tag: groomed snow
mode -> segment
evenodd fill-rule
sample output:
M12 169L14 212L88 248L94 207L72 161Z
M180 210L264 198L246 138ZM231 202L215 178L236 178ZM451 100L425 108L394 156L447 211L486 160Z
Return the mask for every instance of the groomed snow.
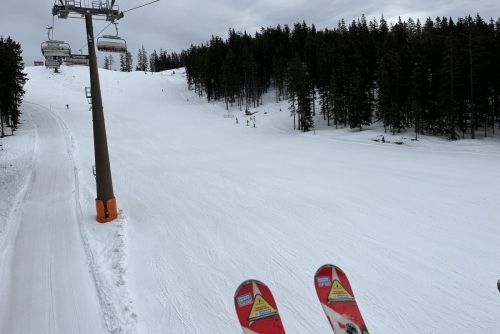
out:
M478 135L479 139L451 142L439 137L421 136L414 142L412 132L392 136L377 125L363 131L327 127L319 114L316 118L316 132L303 133L295 130L285 102L275 103L273 92L264 98L264 105L255 108L256 128L236 106L228 111L240 119L222 117L227 113L223 103L208 103L187 88L183 69L158 73L100 71L114 191L120 212L118 220L104 225L95 222L95 191L92 120L84 89L89 83L88 67L62 67L60 75L40 67L27 67L28 78L21 125L15 135L0 139L0 310L0 333L242 333L234 309L233 294L241 282L252 277L261 280L272 289L287 333L332 333L314 290L313 275L322 264L335 263L347 273L370 333L483 333L500 329L500 295L495 284L500 277L500 177L500 137ZM376 142L383 135L387 143Z

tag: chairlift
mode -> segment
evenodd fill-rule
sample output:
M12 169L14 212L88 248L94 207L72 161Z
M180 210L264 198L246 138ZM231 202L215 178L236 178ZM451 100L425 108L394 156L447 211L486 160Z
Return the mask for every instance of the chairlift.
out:
M48 68L59 68L61 64L61 61L58 59L47 58L45 61L45 67Z
M62 41L49 40L44 42L41 45L41 51L43 56L46 57L69 57L71 54L71 48L69 44Z
M89 65L89 56L87 55L83 55L73 54L69 57L64 59L64 63L69 66L76 65L90 66Z
M126 41L118 36L118 32L117 23L113 22L115 26L116 30L116 35L103 35L102 37L98 37L97 42L97 49L100 51L108 52L127 53L127 48Z
M47 27L48 31L47 34L49 39L41 44L41 51L43 56L47 58L48 57L69 57L71 53L71 49L69 44L62 41L52 40L50 34L50 33L53 28L51 25Z

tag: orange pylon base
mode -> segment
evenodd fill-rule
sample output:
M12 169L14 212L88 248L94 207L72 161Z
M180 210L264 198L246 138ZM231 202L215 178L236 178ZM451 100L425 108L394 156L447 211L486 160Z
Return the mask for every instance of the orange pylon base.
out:
M118 215L116 204L116 198L111 198L113 199L109 199L105 204L104 201L100 199L96 199L96 208L97 212L96 221L103 223L110 222L116 219Z

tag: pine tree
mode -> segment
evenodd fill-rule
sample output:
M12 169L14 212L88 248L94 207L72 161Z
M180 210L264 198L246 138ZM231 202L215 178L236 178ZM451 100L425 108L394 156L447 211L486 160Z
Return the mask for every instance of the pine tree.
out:
M107 70L111 69L110 68L110 62L108 57L106 56L104 59L104 61L103 68Z
M132 72L133 68L133 62L132 55L131 53L127 51L125 54L125 59L124 68L126 72Z
M457 103L459 99L459 90L463 91L463 85L460 89L460 82L463 82L463 78L461 78L459 59L459 46L454 30L453 21L451 21L449 31L444 40L442 63L440 70L440 76L439 95L440 107L446 117L446 124L448 124L446 132L449 138L454 140L457 139L456 129L458 112Z
M131 72L132 70L132 60L130 52L127 51L126 53L121 53L120 56L120 71L123 72Z
M317 61L318 85L319 96L321 111L324 120L327 120L327 125L330 126L330 118L329 112L331 99L329 98L330 92L329 86L330 82L330 77L332 76L333 66L333 60L330 49L327 43L323 40L319 46L318 50Z
M490 44L491 42L491 51L490 55L491 73L500 73L500 62L498 59L498 55L500 55L500 18L494 22L491 20L490 24L494 33L491 37ZM493 112L492 127L493 133L495 126L495 120L496 122L500 121L500 75L493 75L492 82L492 106Z
M159 71L159 66L157 69L156 64L160 63L159 62L159 59L156 50L154 50L149 57L149 68L151 72L155 72Z
M418 133L422 132L422 121L427 109L427 104L429 93L429 85L426 73L425 66L419 57L416 57L414 66L410 78L409 86L410 96L410 107L412 120L415 131L415 139L418 139Z
M306 66L300 59L298 53L296 53L294 58L290 61L288 70L287 83L288 90L293 96L291 103L292 110L299 114L299 130L306 132L311 130L314 126L314 122L312 117L311 108L312 98L310 93L311 89ZM295 106L295 100L296 102L296 109Z
M224 61L222 66L221 79L222 87L226 105L226 110L230 109L229 108L229 104L233 104L236 100L235 99L238 92L238 84L239 79L237 75L236 76L237 71L236 66L236 60L232 49L229 49L227 53Z
M113 70L113 66L115 61L113 56L111 53L108 58L109 62L109 69L112 70Z
M299 78L298 78L301 65L300 60L297 54L288 64L286 75L286 87L289 94L288 100L289 102L289 108L290 112L293 117L294 129L296 129L297 105L296 100L297 102L297 96L298 84ZM300 127L300 118L299 120L299 129Z
M318 85L319 78L318 77L318 70L317 66L318 62L317 48L318 44L318 37L314 23L309 30L306 38L305 45L305 57L304 61L306 66L307 72L308 84L310 88L312 112L313 117L316 114L315 109L316 92Z
M143 45L141 48L141 67L141 71L147 72L149 68L148 63L148 58L147 53Z
M141 49L139 49L137 56L137 62L136 71L140 71L142 70L143 58L143 54Z
M24 66L21 46L9 37L5 39L0 35L0 123L0 136L4 137L4 124L9 124L13 130L18 126L20 112L20 106L25 92L23 88L27 80L24 70Z
M367 87L365 86L363 78L359 69L357 67L354 72L350 81L350 92L351 90L349 109L350 107L349 120L350 128L357 128L361 131L363 126L367 126L371 124L371 111Z
M147 72L148 70L148 65L149 61L146 50L145 49L143 45L141 48L142 49L139 49L137 57L137 63L136 70L139 71Z
M478 130L480 126L484 127L484 133L485 137L490 115L492 111L491 100L492 95L491 91L494 80L493 77L494 75L491 71L491 65L490 61L491 48L488 47L491 45L489 34L494 34L494 30L490 32L487 24L481 18L478 13L475 18L469 35L470 47L470 55L472 60L471 69L471 85L473 85L474 94L474 98L472 102L473 108L474 122L471 126L471 130ZM475 129L472 129L472 125L474 125Z
M122 53L120 55L120 71L122 72L126 72L125 61L125 55L126 54Z
M385 127L390 126L392 130L393 134L402 127L401 107L399 97L400 83L401 69L399 55L393 51L389 51L383 56L380 64L378 76L379 78L379 94L378 107L380 120L382 120Z

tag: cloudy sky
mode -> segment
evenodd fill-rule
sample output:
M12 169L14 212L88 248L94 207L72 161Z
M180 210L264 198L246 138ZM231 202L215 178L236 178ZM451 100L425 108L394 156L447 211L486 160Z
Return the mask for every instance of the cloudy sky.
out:
M399 16L405 21L409 17L423 21L428 17L446 16L455 19L479 13L484 20L500 18L500 0L420 0L414 1L392 0L374 0L370 1L348 0L216 0L209 1L195 0L161 0L151 5L127 12L118 25L120 36L126 39L128 47L135 60L138 50L143 45L149 54L155 49L178 53L192 45L199 45L209 40L212 35L226 39L230 28L251 34L263 27L274 27L287 24L292 28L294 23L305 21L309 27L314 23L317 30L336 27L339 20L343 18L348 22L359 18L364 13L368 21L374 18L379 20L382 13L388 22L396 22ZM53 19L51 12L54 0L0 0L0 35L12 37L15 41L21 43L25 65L32 65L34 60L43 60L40 49L41 43L47 39L47 26L54 24L54 39L62 40L70 44L74 54L83 47L83 54L87 54L85 34L85 22L81 19ZM115 0L122 12L146 3L152 0ZM110 23L94 20L94 30L96 35ZM104 30L103 34L115 34L113 25ZM89 3L93 0L81 0L82 5Z

